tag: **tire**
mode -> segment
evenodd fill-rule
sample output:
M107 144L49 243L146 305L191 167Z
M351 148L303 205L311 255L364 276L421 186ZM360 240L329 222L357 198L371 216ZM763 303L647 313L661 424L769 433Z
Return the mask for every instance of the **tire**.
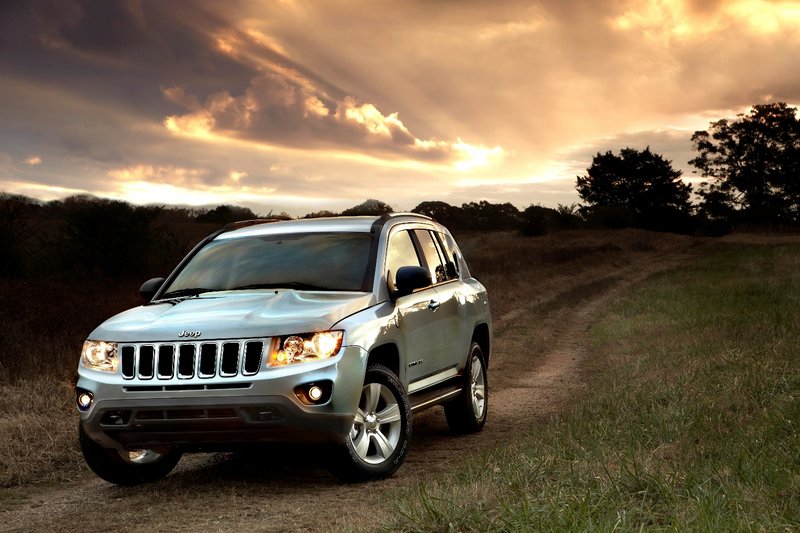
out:
M368 366L353 426L342 442L331 450L328 467L331 473L345 482L358 482L383 479L392 475L400 466L404 460L408 450L411 438L411 416L410 405L404 389L396 375L384 365L375 364Z
M487 369L485 358L479 345L474 341L470 348L464 373L464 377L461 394L453 401L444 404L445 414L450 430L455 433L466 434L478 432L485 426L488 410L488 395L489 391Z
M79 437L81 449L85 460L94 473L108 482L124 486L132 486L156 481L166 476L176 465L181 457L181 453L175 450L170 450L164 453L159 453L153 450L145 449L128 452L126 458L115 449L104 449L87 436L81 424L79 428Z

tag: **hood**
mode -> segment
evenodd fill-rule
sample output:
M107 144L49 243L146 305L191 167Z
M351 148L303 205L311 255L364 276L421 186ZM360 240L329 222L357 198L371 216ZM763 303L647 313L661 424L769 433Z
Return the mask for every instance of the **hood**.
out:
M90 339L120 342L160 342L249 338L266 337L331 329L340 320L369 306L372 298L371 293L298 291L292 290L261 290L244 292L211 292L183 300L145 305L128 310L109 319L96 328L90 335ZM179 337L180 332L199 332L199 336Z

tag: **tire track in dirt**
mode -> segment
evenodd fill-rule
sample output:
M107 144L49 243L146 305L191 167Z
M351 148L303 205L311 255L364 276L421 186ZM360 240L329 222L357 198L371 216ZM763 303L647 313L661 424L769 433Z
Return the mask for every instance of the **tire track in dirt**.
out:
M414 419L412 447L405 464L391 480L357 485L343 485L326 473L311 447L270 446L260 458L223 454L190 456L184 459L175 473L159 483L130 489L112 486L88 474L64 486L23 488L30 500L0 514L0 531L48 531L101 530L134 531L293 531L327 531L378 525L392 510L387 498L392 490L428 476L442 475L477 450L488 450L513 441L521 433L568 407L573 397L583 389L581 362L589 356L585 335L600 311L625 289L653 275L684 263L697 253L682 247L666 253L644 254L610 274L598 277L590 272L569 279L567 283L551 283L541 289L529 305L494 319L495 341L489 366L490 410L486 429L477 435L453 436L448 432L441 406L421 414Z

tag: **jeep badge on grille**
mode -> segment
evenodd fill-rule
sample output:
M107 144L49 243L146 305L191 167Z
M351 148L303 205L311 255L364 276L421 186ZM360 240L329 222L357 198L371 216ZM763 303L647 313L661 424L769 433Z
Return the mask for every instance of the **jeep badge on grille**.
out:
M192 331L182 330L178 335L178 337L184 338L185 337L193 338L197 338L201 336L201 332L198 330Z

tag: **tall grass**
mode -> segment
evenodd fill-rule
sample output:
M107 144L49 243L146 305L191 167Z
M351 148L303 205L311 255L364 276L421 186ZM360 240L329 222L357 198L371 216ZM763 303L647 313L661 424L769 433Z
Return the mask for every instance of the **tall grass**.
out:
M110 316L141 302L136 293L137 283L95 279L69 283L53 279L32 280L0 280L0 424L0 487L68 480L85 469L77 444L77 415L73 385L82 343L95 326Z
M397 495L396 518L384 525L387 530L415 531L630 530L797 530L800 526L800 373L797 350L800 345L800 247L717 246L714 254L694 265L658 277L618 300L591 331L588 393L574 409L540 428L521 429L518 442L475 458L442 481L424 481Z

